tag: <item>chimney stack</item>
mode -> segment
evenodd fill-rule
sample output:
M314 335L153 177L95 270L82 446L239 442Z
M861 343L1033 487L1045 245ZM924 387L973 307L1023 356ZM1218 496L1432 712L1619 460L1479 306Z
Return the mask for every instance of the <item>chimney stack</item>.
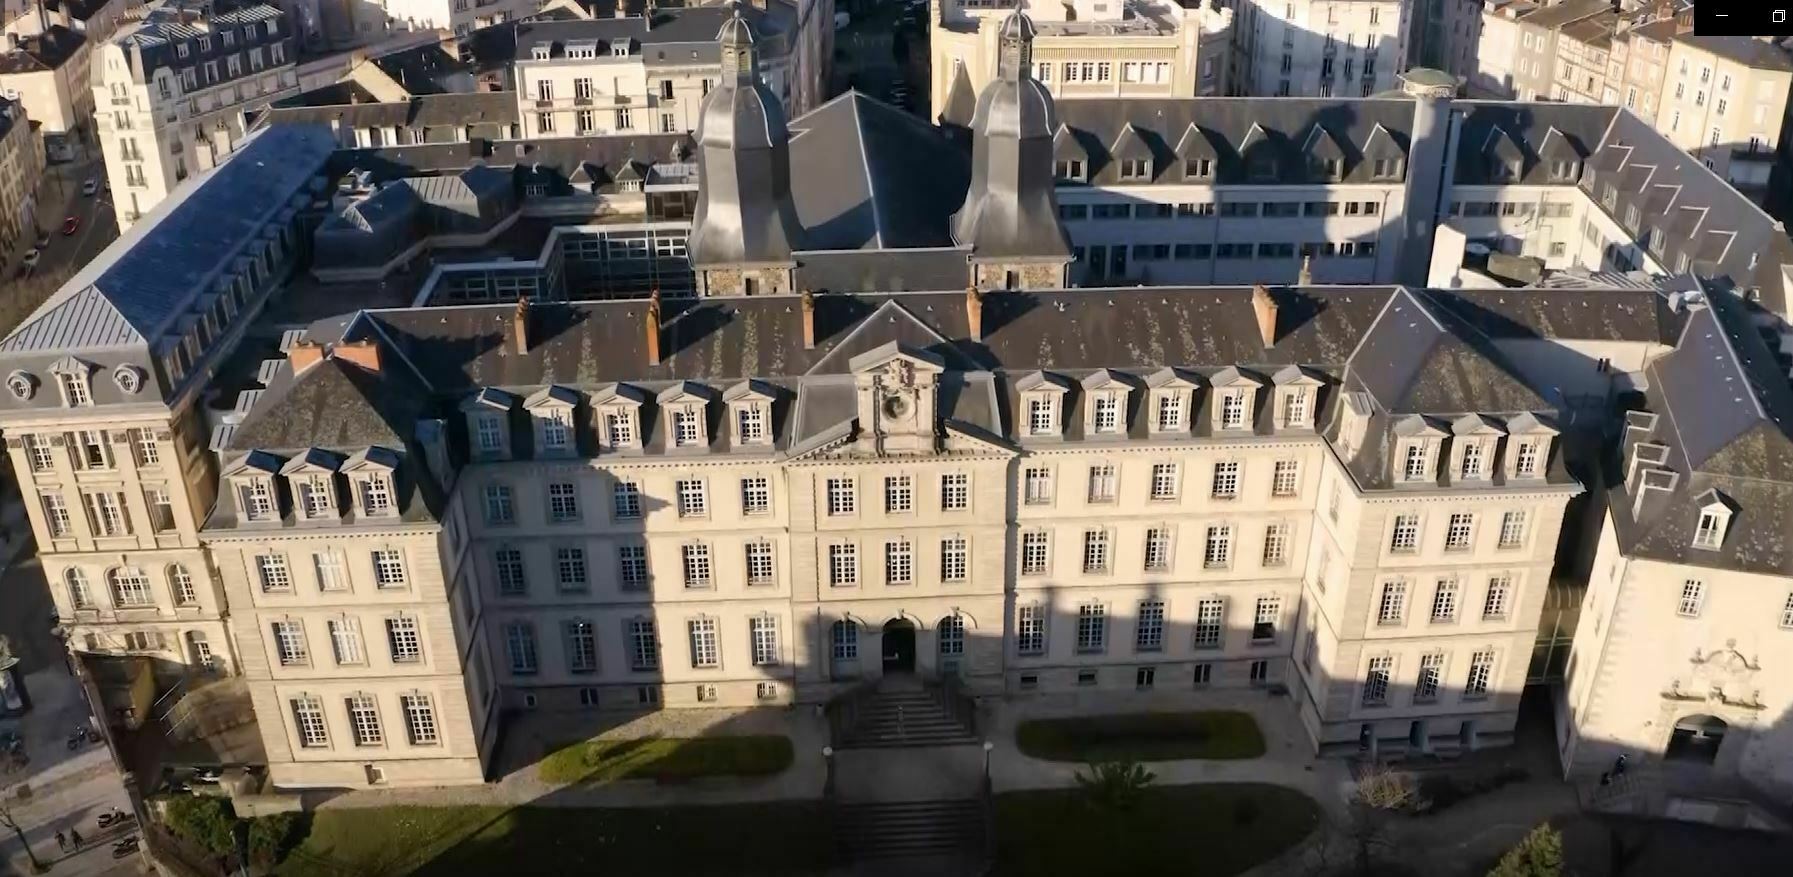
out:
M1252 304L1263 345L1267 348L1272 347L1277 339L1277 318L1278 306L1267 288L1261 284L1253 286L1252 297Z
M813 293L805 289L800 295L800 304L802 324L803 344L804 349L814 349L816 340L815 323L815 309Z
M662 362L661 339L661 308L659 291L656 286L651 293L646 314L646 321L645 325L647 353L649 365L658 366Z
M381 371L380 353L378 345L370 340L335 344L330 351L332 358L339 359L352 363L370 372L377 374Z
M983 338L983 304L981 291L974 286L969 286L966 291L966 313L968 328L968 336L972 341L981 342Z
M322 345L314 341L300 341L293 344L288 352L289 363L295 376L301 374L324 359L326 351Z
M520 296L514 310L512 324L512 331L514 343L514 352L518 355L526 355L530 349L529 323L530 319L530 307L526 296Z

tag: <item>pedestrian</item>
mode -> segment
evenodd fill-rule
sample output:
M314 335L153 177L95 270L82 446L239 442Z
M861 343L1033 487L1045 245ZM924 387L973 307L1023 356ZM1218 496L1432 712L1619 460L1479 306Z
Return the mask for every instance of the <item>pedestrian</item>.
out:
M1626 769L1628 758L1627 754L1622 754L1617 757L1612 772L1615 777L1624 775Z
M59 849L66 851L67 849L67 840L65 834L61 831L59 831L55 834Z
M77 829L70 829L70 843L73 848L78 849L82 843L82 838Z

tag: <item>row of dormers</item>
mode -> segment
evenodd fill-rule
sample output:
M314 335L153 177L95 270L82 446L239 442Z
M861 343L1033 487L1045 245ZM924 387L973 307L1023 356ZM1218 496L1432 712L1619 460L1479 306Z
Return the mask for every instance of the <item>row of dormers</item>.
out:
M1407 415L1392 422L1391 429L1395 452L1392 458L1391 482L1398 485L1476 484L1492 482L1498 470L1506 480L1543 480L1546 476L1557 430L1547 418L1528 412L1502 421L1484 414L1470 413L1448 421L1422 415Z
M398 489L402 453L382 447L370 447L349 455L314 447L287 459L265 451L251 451L224 469L221 475L234 506L237 524L278 523L285 521L318 523L399 518L403 503Z
M1065 438L1068 433L1088 439L1129 436L1132 394L1143 393L1139 415L1146 435L1171 437L1190 434L1198 416L1196 391L1205 385L1212 392L1208 415L1213 433L1252 433L1258 420L1261 390L1270 386L1274 430L1313 430L1319 393L1324 382L1314 371L1291 365L1278 371L1268 379L1248 370L1230 366L1206 377L1190 371L1167 367L1138 379L1110 369L1098 369L1077 381L1055 372L1037 371L1021 376L1014 384L1020 400L1014 430L1022 441Z
M578 426L581 403L589 405L590 425L599 451L621 452L642 450L646 440L642 409L651 400L665 419L667 449L708 448L713 443L710 406L719 401L729 413L723 426L730 444L739 449L773 445L772 407L780 391L764 381L750 379L733 384L722 392L693 381L680 381L653 394L630 383L609 384L589 395L565 386L551 385L523 397L497 388L485 388L466 399L459 407L466 421L470 458L480 462L523 458L513 415L520 413L526 422L531 450L536 458L573 458L581 455Z

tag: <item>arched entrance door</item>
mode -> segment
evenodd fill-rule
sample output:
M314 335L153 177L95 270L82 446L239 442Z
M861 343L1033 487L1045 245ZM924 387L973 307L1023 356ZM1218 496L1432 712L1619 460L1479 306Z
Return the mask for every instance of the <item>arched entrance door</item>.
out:
M916 629L914 624L906 619L898 618L886 623L883 628L882 643L882 665L884 674L911 674L915 671L916 649Z
M1713 764L1729 725L1723 719L1708 715L1692 715L1677 721L1672 731L1664 757L1668 760L1702 764Z

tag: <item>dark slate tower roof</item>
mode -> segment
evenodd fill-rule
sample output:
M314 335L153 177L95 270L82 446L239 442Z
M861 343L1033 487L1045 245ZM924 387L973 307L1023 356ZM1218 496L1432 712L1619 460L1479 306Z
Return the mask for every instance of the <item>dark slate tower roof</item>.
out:
M972 177L964 204L953 220L954 237L960 244L972 247L972 260L1015 259L1068 260L1069 242L1058 220L1053 169L1053 138L1059 126L1050 92L1031 77L1031 55L1034 27L1029 17L1017 10L1004 21L999 32L998 75L979 96L971 124L973 135Z
M703 100L697 133L700 171L704 181L689 242L690 260L696 266L739 264L788 264L801 239L801 227L791 196L788 147L789 135L781 103L759 76L754 30L737 10L718 30L723 72L719 82Z

